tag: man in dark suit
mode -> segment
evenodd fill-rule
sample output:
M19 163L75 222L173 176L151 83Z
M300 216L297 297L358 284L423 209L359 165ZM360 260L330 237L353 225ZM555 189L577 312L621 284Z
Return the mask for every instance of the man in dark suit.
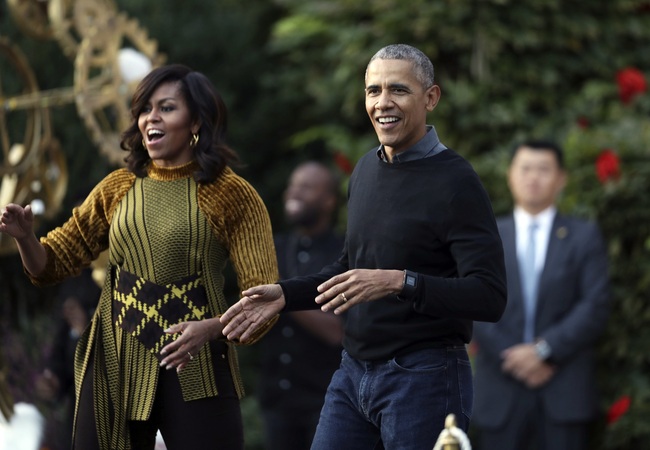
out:
M479 433L479 442L481 450L578 450L587 448L589 423L597 413L598 405L595 374L595 345L606 324L609 311L608 265L605 245L596 224L557 213L555 203L566 182L562 149L553 142L531 141L515 147L508 173L508 179L515 206L513 214L500 218L497 222L503 242L507 273L508 303L502 319L497 323L475 323L474 339L478 350L475 362L476 374L474 424Z

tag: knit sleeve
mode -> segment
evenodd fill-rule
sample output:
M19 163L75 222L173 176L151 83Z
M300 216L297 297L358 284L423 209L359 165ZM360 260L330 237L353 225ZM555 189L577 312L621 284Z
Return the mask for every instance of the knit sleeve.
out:
M219 180L210 185L202 185L199 190L199 206L206 214L217 236L228 250L230 259L237 277L238 286L241 291L257 285L275 283L279 277L271 224L267 209L259 195L251 185L227 167ZM246 344L251 344L263 336L277 320L277 316L265 324L254 339Z
M62 225L48 232L46 236L39 239L46 249L47 259L45 270L37 277L27 273L33 283L38 286L42 286L59 282L68 277L77 275L95 259L108 247L108 237L111 218L116 206L132 185L136 176L124 169L119 169L110 174L98 183L81 205L73 209L71 217Z

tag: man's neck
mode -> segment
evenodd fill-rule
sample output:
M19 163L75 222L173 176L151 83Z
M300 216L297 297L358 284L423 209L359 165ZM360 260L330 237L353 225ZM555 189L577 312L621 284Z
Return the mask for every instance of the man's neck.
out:
M551 207L555 205L553 204L550 204L546 205L515 205L525 212L531 216L536 216Z

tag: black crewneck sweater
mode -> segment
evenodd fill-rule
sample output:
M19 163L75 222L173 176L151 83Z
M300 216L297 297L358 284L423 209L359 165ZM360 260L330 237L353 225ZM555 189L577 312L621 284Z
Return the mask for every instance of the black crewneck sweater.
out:
M312 299L317 295L316 287L334 275L354 268L411 270L418 273L418 287L412 299L403 302L394 295L353 306L345 315L344 347L355 358L365 360L382 360L420 349L467 343L471 338L473 320L495 321L500 318L506 303L505 271L502 246L489 199L476 173L468 162L450 148L434 156L396 164L389 164L378 159L375 150L363 155L350 178L346 243L341 259L315 275L280 281L287 301L286 310L313 309L319 307Z

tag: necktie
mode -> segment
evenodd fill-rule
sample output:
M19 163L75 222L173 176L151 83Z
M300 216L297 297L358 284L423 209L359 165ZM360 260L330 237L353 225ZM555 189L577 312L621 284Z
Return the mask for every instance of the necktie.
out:
M534 222L530 223L528 233L528 239L522 263L522 276L524 300L524 311L525 315L524 334L524 342L532 342L534 339L535 329L534 324L537 295L538 275L535 265L536 255L536 233L539 226Z

